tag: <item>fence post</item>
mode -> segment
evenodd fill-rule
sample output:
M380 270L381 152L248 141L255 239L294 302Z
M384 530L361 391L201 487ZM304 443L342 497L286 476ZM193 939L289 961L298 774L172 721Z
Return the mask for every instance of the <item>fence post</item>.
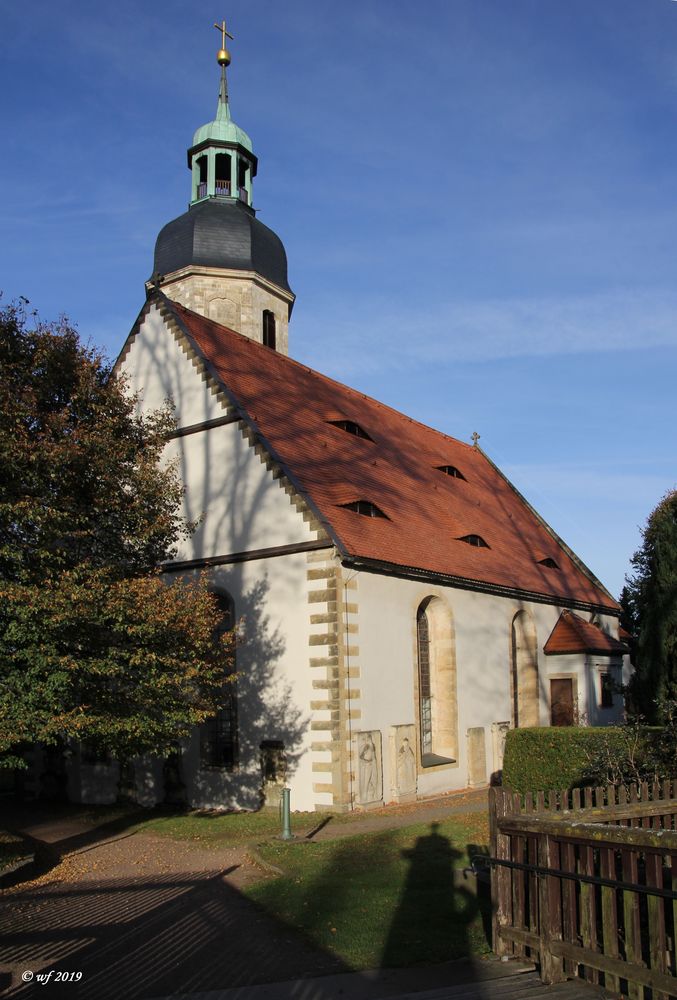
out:
M565 980L562 959L552 955L551 946L553 941L562 941L562 912L560 886L560 879L554 876L539 875L539 922L541 979L548 985ZM541 834L538 839L538 864L541 869L560 869L559 846L552 836Z
M500 929L511 924L511 873L508 868L498 865L491 865L491 896L493 905L492 922L492 942L494 953L500 957L512 955L514 946L501 936ZM508 796L502 788L494 786L489 788L489 809L491 854L495 859L509 860L510 848L510 838L500 833L498 826L499 821L507 812Z

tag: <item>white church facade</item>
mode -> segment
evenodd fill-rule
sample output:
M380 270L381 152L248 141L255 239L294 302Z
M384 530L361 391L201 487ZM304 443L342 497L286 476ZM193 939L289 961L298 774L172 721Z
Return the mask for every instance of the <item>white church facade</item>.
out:
M289 358L289 320L294 300L282 241L258 220L252 207L252 183L258 167L250 139L231 119L225 69L230 57L220 50L221 80L216 119L198 130L188 154L192 183L191 208L161 230L147 299L117 362L144 410L156 409L169 397L175 406L176 428L166 450L185 482L185 516L200 523L173 563L163 567L168 580L205 575L237 633L236 674L229 705L185 742L173 779L193 808L255 808L287 783L294 810L367 808L487 784L501 768L505 730L511 726L605 724L620 720L623 700L615 691L628 665L616 601L499 471L478 445L461 443ZM113 798L117 777L113 766L76 757L69 785L72 798L104 801ZM167 769L159 762L137 762L137 795L146 804L164 799Z

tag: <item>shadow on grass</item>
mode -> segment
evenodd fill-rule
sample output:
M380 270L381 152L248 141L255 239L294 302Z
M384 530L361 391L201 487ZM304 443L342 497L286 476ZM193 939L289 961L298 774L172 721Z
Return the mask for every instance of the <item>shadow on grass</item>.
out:
M430 832L418 837L411 847L403 848L403 831L397 830L318 843L306 841L286 846L269 844L264 854L287 875L252 887L248 893L271 913L296 927L318 946L335 952L352 968L389 968L443 962L489 952L485 930L490 924L490 903L485 897L477 898L475 876L460 864L465 857L463 850L455 847L437 823L430 824Z
M413 848L401 853L408 863L408 870L400 899L392 921L381 957L381 967L385 968L469 956L475 950L468 936L468 929L479 912L478 900L468 887L458 883L464 872L456 864L464 855L453 846L448 837L440 834L438 823L433 822L427 835L418 837Z

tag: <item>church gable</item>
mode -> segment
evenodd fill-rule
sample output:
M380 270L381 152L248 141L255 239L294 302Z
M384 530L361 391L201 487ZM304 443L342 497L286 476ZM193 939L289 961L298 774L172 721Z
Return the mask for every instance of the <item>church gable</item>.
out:
M199 522L194 533L180 545L179 562L202 560L285 546L310 544L323 536L320 526L261 443L251 425L244 420L198 350L161 301L151 304L143 313L117 365L128 378L130 391L138 394L142 410L158 409L168 398L173 402L177 428L167 445L166 459L175 462L185 485L184 514L187 520Z
M227 412L227 401L214 380L207 376L202 362L185 338L168 324L166 313L157 303L150 303L143 311L115 367L128 378L130 391L139 395L139 407L145 411L161 408L167 399L172 401L178 429L184 428L220 418Z

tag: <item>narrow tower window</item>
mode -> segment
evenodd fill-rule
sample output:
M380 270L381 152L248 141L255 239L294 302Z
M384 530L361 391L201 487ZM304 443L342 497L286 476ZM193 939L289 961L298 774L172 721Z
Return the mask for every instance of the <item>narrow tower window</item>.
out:
M215 161L215 195L230 195L231 191L230 173L231 171L231 157L227 154L216 154Z
M197 187L197 198L200 199L207 196L208 165L207 156L201 156L196 161L198 170Z
M264 345L274 350L276 349L276 329L275 316L273 312L269 310L264 310L262 316L262 341Z
M238 159L238 195L241 201L248 205L247 179L248 163L243 159Z

